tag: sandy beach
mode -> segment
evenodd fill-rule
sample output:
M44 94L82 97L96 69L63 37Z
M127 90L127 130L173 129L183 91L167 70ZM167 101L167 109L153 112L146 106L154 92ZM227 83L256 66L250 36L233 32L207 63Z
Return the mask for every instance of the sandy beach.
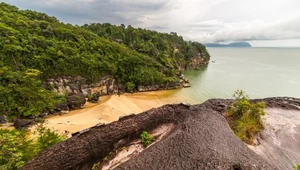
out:
M165 91L144 92L140 93L128 94L105 96L100 96L100 103L95 104L89 103L85 104L84 109L75 110L61 116L56 116L50 117L46 119L46 126L53 129L59 131L57 132L63 133L66 131L70 132L70 134L90 127L95 125L99 123L110 123L118 120L120 116L124 116L132 113L137 114L155 107L159 107L165 104L181 103L182 102L189 103L193 102L189 99L181 96L174 95L174 90L169 90Z

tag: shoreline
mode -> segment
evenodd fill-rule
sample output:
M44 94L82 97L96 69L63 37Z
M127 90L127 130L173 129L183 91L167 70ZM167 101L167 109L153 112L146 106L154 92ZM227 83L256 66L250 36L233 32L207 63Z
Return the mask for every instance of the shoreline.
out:
M159 107L166 104L189 103L194 102L189 98L176 95L176 91L183 89L176 89L174 90L169 90L155 91L132 93L126 93L119 96L115 94L107 96L100 96L100 102L95 104L87 102L83 109L73 110L68 113L61 115L52 116L45 119L45 126L54 130L60 133L64 133L68 132L68 135L71 136L71 134L93 126L99 123L103 123L107 124L116 121L121 117L127 115L134 114L138 114L150 109Z

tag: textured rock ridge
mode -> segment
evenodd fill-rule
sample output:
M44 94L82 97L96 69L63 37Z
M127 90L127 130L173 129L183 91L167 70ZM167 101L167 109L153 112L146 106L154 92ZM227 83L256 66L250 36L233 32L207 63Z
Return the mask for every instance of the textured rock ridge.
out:
M73 137L46 150L25 165L23 169L29 170L38 169L90 169L95 162L102 161L114 148L115 144L121 141L128 141L122 144L125 146L132 140L138 138L141 132L145 130L149 131L162 124L173 123L175 126L174 130L160 141L151 146L138 155L133 157L128 161L115 168L118 169L195 169L278 169L271 165L251 150L233 134L223 115L233 100L215 99L211 99L202 104L190 106L182 104L174 105L167 105L144 112L138 115L132 115L122 118L118 121L107 125L99 125L73 135ZM265 101L268 107L292 108L299 104L300 99L284 98L272 98L253 100L254 101Z

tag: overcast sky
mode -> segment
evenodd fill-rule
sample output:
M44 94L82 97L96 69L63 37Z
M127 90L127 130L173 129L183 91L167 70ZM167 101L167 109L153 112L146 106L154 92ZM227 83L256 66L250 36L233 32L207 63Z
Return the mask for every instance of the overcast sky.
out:
M214 42L248 41L254 46L296 46L300 47L300 0L3 0L22 9L29 9L43 12L56 17L61 21L81 25L85 23L101 22L99 23L108 22L118 25L122 24L149 29L153 29L162 32L176 32L188 40L198 41L203 43Z

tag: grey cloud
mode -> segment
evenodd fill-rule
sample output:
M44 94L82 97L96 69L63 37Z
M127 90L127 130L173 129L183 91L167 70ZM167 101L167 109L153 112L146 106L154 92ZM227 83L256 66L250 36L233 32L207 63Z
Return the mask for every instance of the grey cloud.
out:
M195 40L200 40L206 42L217 42L238 41L261 40L267 40L290 39L300 39L300 16L291 20L274 23L265 23L261 21L254 21L251 23L222 23L220 26L220 22L216 22L215 21L216 25L212 24L206 28L214 28L213 31L205 29L201 26L197 29L197 27L193 29L200 32L190 34L188 33L183 33L189 38Z
M134 25L140 23L139 18L151 13L162 10L168 7L168 1L157 1L159 0L150 1L146 0L142 1L137 1L131 0L127 1L115 0L66 0L62 1L56 0L45 1L33 0L25 0L21 1L17 0L6 0L6 2L10 3L19 7L26 8L43 12L48 13L46 14L57 16L61 21L77 24L81 24L93 22L109 22L115 24L122 24L122 23Z
M281 0L265 0L262 4L260 0L254 0L250 1L246 0L49 0L45 1L37 0L4 0L4 1L17 6L23 9L29 9L44 12L52 16L56 16L61 21L80 25L86 23L101 22L99 23L107 22L118 25L122 24L165 32L176 32L181 35L186 39L203 42L221 42L234 41L255 40L300 39L300 11L295 7L300 5L300 1L296 0L289 0L289 2L284 2ZM254 13L257 8L260 12ZM289 18L299 16L293 19ZM281 10L277 9L282 6ZM259 2L260 6L256 6Z

